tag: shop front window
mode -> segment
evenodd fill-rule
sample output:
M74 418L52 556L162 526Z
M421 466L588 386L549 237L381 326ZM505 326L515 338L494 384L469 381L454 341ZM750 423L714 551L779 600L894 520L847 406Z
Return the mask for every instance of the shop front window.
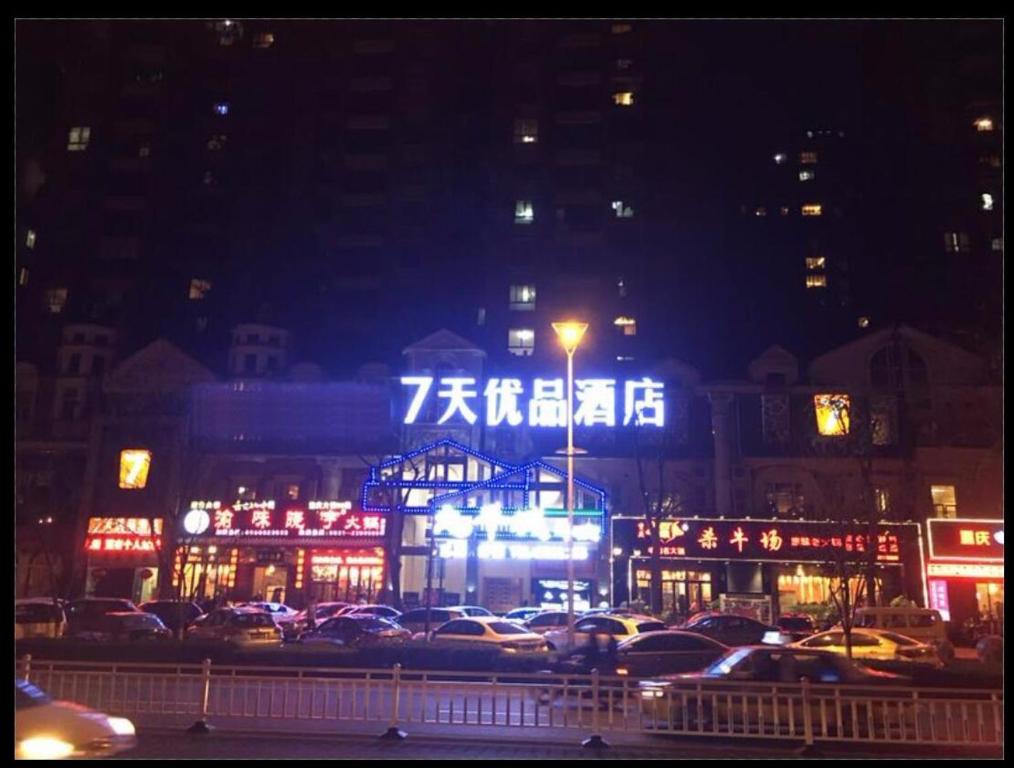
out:
M380 597L384 587L384 569L382 553L371 553L315 553L310 556L311 597L319 602L345 601L350 602L373 602Z
M711 572L704 571L678 570L662 569L662 583L663 613L672 613L685 618L699 611L708 610L713 599ZM636 573L638 597L642 600L650 602L651 571L646 568L638 568Z

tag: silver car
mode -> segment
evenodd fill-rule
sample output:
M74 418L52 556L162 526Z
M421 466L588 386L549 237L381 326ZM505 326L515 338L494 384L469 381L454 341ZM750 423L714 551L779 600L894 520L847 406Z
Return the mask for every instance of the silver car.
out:
M270 614L256 609L248 608L220 608L200 617L187 628L185 638L189 641L218 641L234 646L281 646L283 639L283 633Z

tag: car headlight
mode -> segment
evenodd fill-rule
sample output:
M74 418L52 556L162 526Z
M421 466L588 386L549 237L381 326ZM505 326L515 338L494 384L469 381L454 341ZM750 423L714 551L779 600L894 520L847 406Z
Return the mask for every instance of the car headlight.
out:
M115 734L120 735L135 735L135 728L133 724L129 719L118 717L108 717L108 724Z
M70 756L74 751L74 745L56 737L50 736L38 736L23 740L19 746L19 756L23 759L62 759Z

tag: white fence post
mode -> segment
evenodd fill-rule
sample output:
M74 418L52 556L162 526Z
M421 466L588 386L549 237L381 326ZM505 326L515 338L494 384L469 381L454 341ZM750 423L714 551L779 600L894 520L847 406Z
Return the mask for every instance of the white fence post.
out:
M210 693L211 669L211 659L205 658L202 663L202 673L201 696L199 719L186 731L191 734L205 735L211 732L207 721ZM181 675L177 679L178 684L182 683Z
M596 668L591 671L592 685L592 735L587 739L582 742L582 746L589 748L594 748L601 749L609 746L601 737L599 723L599 712L601 705L599 672Z
M396 663L393 668L391 692L392 699L391 710L391 715L388 729L381 735L381 739L393 741L400 741L406 738L406 733L398 728L401 681L400 679L401 667L400 663Z

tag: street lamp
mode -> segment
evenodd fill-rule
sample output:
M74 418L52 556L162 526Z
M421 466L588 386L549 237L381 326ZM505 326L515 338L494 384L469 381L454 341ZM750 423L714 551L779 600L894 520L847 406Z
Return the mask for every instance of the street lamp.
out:
M566 353L568 362L567 393L567 487L566 500L568 525L567 530L567 565L568 587L567 628L568 648L573 648L575 619L574 610L574 580L573 537L574 518L573 501L574 450L573 435L573 360L574 354L588 327L588 323L570 322L551 323Z

